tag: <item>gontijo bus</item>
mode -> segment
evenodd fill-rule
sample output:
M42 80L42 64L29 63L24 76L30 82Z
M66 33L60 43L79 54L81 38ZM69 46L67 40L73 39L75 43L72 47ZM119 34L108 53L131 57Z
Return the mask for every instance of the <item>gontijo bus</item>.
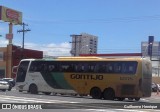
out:
M55 59L25 59L21 60L21 61L17 67L16 82L16 87L20 92L24 91L28 91L32 94L37 94L38 92L42 92L46 94L55 93L69 94L90 95L93 97L91 98L99 99L103 98L104 99L111 100L116 99L120 100L124 100L125 98L134 99L137 101L142 97L151 97L151 87L152 75L151 62L144 58L111 58L89 57L60 57Z

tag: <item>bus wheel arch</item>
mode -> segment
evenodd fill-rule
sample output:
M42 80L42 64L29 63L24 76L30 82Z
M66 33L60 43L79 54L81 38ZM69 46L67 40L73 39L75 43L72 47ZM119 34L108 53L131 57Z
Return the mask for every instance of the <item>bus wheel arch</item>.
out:
M135 101L139 101L140 99L140 97L136 97L135 100Z
M97 99L101 99L102 97L102 92L100 88L98 87L93 87L92 89L91 87L90 94L92 97L92 98Z
M32 94L38 94L38 88L36 84L32 83L33 84L30 84L29 88L29 92Z
M106 100L114 100L115 96L115 91L111 88L106 88L103 92L103 98Z
M122 101L126 99L123 97L118 97L118 99L117 97L118 101Z
M50 95L52 93L50 92L42 92L46 95Z

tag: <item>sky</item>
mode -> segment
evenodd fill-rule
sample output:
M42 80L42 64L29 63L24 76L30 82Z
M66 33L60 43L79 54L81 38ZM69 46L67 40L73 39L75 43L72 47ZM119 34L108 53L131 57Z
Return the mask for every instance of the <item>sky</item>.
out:
M29 48L44 51L44 55L57 56L70 56L71 44L69 43L71 39L70 35L75 34L87 33L93 35L98 36L98 53L104 54L113 53L141 53L141 41L148 41L148 36L154 36L155 42L160 40L160 0L0 0L0 5L19 11L23 13L23 22L29 25L24 28L32 30L25 33L25 48ZM8 42L5 38L5 36L8 32L8 23L6 22L0 21L0 35L3 35L0 39L0 46L6 46ZM22 46L22 33L17 33L17 31L22 29L22 25L13 25L13 32L14 36L12 44Z

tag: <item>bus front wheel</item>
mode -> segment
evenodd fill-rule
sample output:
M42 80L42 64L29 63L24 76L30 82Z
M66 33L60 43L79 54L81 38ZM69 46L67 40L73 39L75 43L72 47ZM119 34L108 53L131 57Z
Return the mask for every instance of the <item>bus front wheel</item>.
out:
M101 99L102 98L102 94L101 90L97 87L95 87L91 89L90 94L92 97L92 98L97 99Z
M103 92L103 98L106 100L114 100L115 97L115 93L113 89L111 88L106 88Z
M37 94L38 93L38 89L36 85L35 84L31 84L29 88L30 93L33 94Z

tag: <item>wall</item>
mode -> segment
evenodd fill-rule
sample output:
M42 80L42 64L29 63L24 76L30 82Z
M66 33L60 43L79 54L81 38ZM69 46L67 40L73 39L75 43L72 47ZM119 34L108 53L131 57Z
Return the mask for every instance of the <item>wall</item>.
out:
M152 82L159 84L160 84L160 77L152 77Z

